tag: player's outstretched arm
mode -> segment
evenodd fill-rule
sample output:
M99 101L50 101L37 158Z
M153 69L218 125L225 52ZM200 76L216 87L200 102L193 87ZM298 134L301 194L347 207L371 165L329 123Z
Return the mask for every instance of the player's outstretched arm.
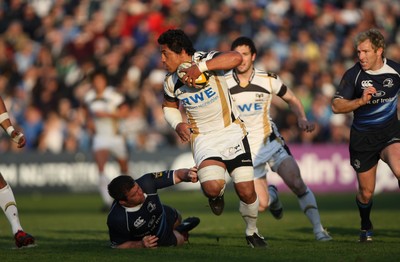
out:
M304 131L308 132L312 132L315 128L315 124L309 121L308 120L306 116L304 108L301 102L290 89L287 89L287 91L282 97L283 100L289 105L291 110L294 112L297 117L298 123L299 128Z
M193 167L189 169L184 168L182 169L178 169L174 171L174 178L175 184L177 184L181 182L189 182L196 183L198 180L197 171L197 167Z

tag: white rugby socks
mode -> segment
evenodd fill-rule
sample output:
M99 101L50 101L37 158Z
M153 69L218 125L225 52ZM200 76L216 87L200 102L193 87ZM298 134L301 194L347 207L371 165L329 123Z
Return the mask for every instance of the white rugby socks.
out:
M258 233L257 225L258 211L259 201L257 196L257 198L255 202L251 204L247 204L241 201L240 202L239 210L246 224L246 236L251 236L255 233L259 234Z
M11 226L13 234L14 234L19 230L23 230L20 223L18 214L18 210L16 204L15 198L12 190L10 186L6 185L4 188L0 189L0 205L4 212Z
M312 191L308 188L307 189L305 194L304 194L300 197L298 197L298 201L301 209L308 218L310 222L311 222L313 226L313 230L314 234L315 234L324 230L322 226L318 209L316 200L314 195Z

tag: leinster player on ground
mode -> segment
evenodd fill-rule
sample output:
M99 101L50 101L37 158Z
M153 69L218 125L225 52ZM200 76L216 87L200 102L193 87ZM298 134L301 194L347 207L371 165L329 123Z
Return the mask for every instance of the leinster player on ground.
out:
M188 232L199 224L200 220L196 217L189 217L182 222L181 216L177 210L169 206L163 205L157 193L157 190L163 188L182 182L197 182L197 168L188 169L168 170L160 172L148 173L135 180L130 176L119 176L113 179L108 186L109 194L114 200L107 221L110 239L113 248L154 248L160 246L176 246L184 244L188 239Z

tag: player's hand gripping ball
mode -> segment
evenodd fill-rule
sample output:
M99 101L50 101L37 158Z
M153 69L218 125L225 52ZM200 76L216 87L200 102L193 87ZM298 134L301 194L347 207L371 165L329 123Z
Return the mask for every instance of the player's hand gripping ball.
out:
M206 86L208 82L209 78L209 74L206 72L204 72L196 79L194 87L198 89L200 89ZM184 83L185 76L186 74L185 72L181 72L182 69L184 69L188 68L192 66L192 63L187 61L188 62L184 62L179 65L177 71L178 78Z

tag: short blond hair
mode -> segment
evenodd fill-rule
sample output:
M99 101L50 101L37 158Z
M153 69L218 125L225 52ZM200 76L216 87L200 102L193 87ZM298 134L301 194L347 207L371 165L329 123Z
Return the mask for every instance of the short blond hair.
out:
M371 40L370 41L374 50L375 51L376 51L380 48L384 49L383 50L382 54L382 58L384 55L386 44L385 46L385 41L384 37L378 29L373 28L366 31L360 32L355 38L355 39L354 43L356 48L361 43L367 40Z

